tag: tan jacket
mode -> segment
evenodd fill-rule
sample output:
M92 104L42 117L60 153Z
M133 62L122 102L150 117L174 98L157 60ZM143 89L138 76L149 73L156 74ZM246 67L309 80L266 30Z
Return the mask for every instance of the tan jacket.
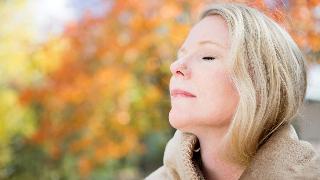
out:
M249 165L240 177L241 180L253 179L258 180L268 180L301 179L320 180L320 159L314 148L307 142L299 140L294 128L290 125L285 125L277 130L259 150ZM194 151L198 143L198 139L194 135L177 130L172 138L166 146L163 161L163 165L144 179L149 180L196 180L205 179L199 167L200 160L201 158L198 152Z

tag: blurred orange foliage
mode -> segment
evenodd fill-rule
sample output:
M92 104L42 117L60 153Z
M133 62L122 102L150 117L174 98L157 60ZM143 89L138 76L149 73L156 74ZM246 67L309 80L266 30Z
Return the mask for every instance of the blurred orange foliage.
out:
M92 17L89 12L81 21L68 24L62 36L54 41L64 41L67 48L59 52L58 58L61 63L57 69L49 73L45 82L40 86L33 86L23 89L20 97L21 103L27 106L33 106L38 115L38 129L29 140L29 144L37 144L44 148L53 159L61 158L68 153L74 154L80 157L78 163L79 170L83 176L89 175L93 167L110 159L115 159L123 157L130 153L142 153L145 149L141 142L141 138L152 131L168 128L167 115L169 105L167 88L170 75L168 67L175 57L176 50L186 36L191 24L196 18L197 13L206 2L199 3L195 0L187 1L183 0L173 1L168 0L160 1L147 1L127 0L125 1L114 1L111 9L103 17ZM262 0L246 1L251 6L257 7L286 27L303 50L319 54L320 46L320 39L319 32L315 26L315 20L312 9L320 4L317 0L307 1L290 1L290 7L278 6L272 9L268 8ZM55 49L55 44L49 42L40 51L44 56L43 61L50 61L51 55L51 49Z

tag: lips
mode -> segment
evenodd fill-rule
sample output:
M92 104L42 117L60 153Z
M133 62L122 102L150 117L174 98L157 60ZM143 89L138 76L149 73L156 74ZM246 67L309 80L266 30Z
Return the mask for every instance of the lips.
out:
M171 96L175 97L179 96L186 97L196 97L195 95L187 91L185 91L181 89L174 89L170 91Z

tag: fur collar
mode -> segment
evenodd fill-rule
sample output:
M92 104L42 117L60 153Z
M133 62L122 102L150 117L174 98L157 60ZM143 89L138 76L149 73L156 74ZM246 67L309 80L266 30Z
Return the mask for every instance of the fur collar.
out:
M273 134L259 150L249 165L241 176L239 180L254 179L313 179L320 180L320 158L310 143L304 141L300 141L294 129L291 125L284 125ZM195 151L198 147L198 140L195 135L177 130L171 140L167 143L164 155L163 163L164 165L147 177L147 180L165 179L176 180L200 180L205 179L199 167L201 162L200 153Z

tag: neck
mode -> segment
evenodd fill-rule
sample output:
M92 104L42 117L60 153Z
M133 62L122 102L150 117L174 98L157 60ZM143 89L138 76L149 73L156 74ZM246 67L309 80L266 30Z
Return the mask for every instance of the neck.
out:
M239 179L239 178L244 170L244 167L242 167L238 164L230 162L222 158L221 155L223 151L223 146L222 141L227 131L227 127L225 128L219 128L203 130L193 133L198 137L201 149L202 170L206 178L210 180L211 179L219 180L220 179L229 179L227 180Z

